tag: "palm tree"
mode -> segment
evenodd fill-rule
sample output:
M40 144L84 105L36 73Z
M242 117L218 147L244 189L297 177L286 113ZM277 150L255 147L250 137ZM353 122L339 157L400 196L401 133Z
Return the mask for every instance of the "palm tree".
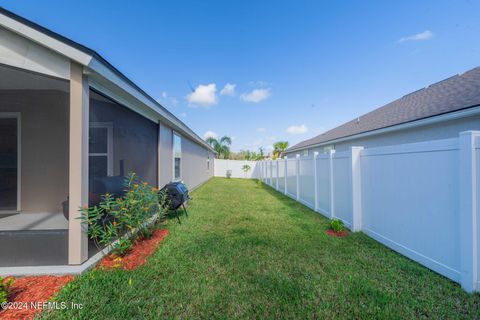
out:
M276 159L280 157L281 153L285 151L288 148L289 144L287 141L279 141L274 144L273 157L273 159Z
M230 146L232 142L231 138L227 136L224 136L219 139L217 139L213 137L207 137L206 142L217 152L217 156L220 158L226 159L229 157L230 153Z

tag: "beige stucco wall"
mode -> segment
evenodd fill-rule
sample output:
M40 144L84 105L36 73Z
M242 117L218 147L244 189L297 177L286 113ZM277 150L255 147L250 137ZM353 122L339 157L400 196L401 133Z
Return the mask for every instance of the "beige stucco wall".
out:
M159 140L160 144L159 153L160 163L160 171L159 175L160 177L159 186L161 187L168 183L172 181L173 177L173 155L172 151L173 139L173 130L162 123L160 123L160 135Z
M68 197L68 139L69 135L68 118L69 114L68 107L68 94L60 91L48 90L37 91L33 90L0 90L0 112L21 112L21 210L25 213L40 213L44 212L55 213L62 213L61 203Z
M204 147L183 136L182 137L182 153L181 178L186 184L191 189L196 187L203 183L213 176L214 169L213 164L213 153ZM160 187L172 181L173 177L173 156L172 152L173 140L173 130L169 127L162 123L160 125ZM207 161L209 152L210 154L210 167L207 171Z
M186 184L190 188L194 188L198 186L213 176L213 157L211 157L210 165L210 169L207 168L208 149L195 143L188 139L184 138L182 140L182 179Z

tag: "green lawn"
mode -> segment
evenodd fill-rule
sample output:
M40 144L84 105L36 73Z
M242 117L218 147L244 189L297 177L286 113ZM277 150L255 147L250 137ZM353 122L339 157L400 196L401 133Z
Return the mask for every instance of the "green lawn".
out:
M180 226L172 219L167 224L170 234L144 266L134 271L92 271L78 278L58 296L58 300L82 303L84 307L79 311L66 310L44 313L43 317L50 319L76 318L89 319L149 319L170 318L185 319L204 318L213 319L248 318L252 319L273 318L367 319L376 318L401 319L425 318L434 319L463 319L480 318L480 295L468 295L455 283L390 250L359 232L343 239L333 238L323 233L328 226L328 220L300 204L253 180L227 179L215 178L194 192L189 211L190 215Z

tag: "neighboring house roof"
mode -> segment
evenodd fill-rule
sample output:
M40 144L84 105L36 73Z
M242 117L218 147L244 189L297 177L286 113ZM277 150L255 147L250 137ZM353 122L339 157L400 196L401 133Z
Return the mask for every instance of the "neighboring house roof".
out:
M0 25L44 46L73 60L87 67L96 72L102 77L106 78L132 96L160 115L163 120L195 141L215 152L212 147L201 138L192 130L170 112L117 69L99 54L93 50L61 35L9 11L0 6ZM14 23L17 21L20 25Z
M315 145L327 144L328 142L342 138L352 137L359 134L394 126L401 124L444 114L480 105L480 66L460 75L456 75L404 96L388 104L328 131L313 138L301 142L289 148L286 152L290 152L306 148Z

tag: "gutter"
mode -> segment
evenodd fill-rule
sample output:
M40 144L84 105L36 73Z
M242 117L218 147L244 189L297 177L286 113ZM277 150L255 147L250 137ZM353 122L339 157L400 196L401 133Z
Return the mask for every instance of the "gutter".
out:
M291 149L285 151L286 154L307 149L323 146L355 139L373 136L396 131L424 126L441 122L463 118L475 115L480 115L480 105L476 105L456 111L454 111L433 116L386 127L352 135L322 142Z

